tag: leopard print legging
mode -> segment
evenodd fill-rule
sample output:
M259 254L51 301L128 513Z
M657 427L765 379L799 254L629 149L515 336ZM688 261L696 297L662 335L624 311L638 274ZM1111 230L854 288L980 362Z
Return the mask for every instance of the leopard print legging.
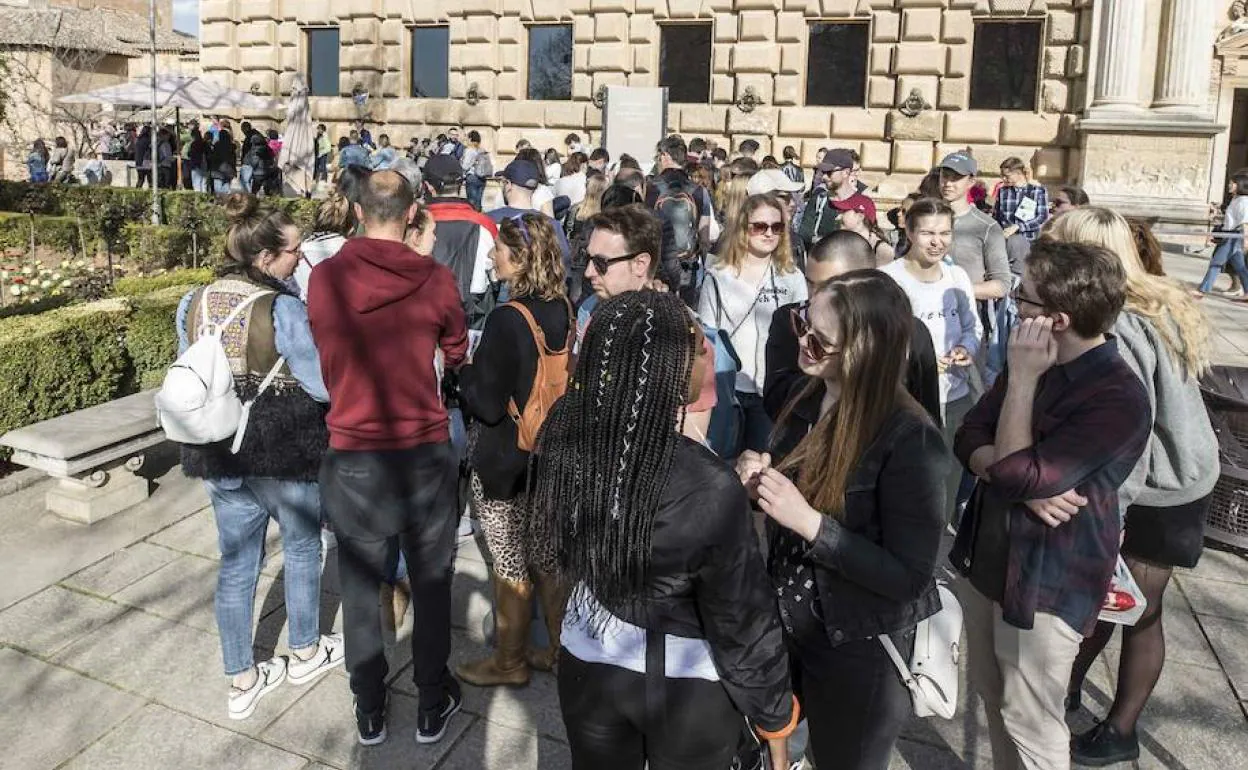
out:
M485 498L480 478L474 470L471 477L472 501L488 548L493 558L493 567L497 575L512 582L530 582L530 567L548 575L556 570L556 556L552 538L530 530L523 518L525 510L521 500L491 500Z

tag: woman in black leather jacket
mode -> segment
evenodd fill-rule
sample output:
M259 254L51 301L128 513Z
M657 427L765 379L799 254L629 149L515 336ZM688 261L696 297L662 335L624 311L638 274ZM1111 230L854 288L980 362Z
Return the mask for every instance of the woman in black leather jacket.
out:
M798 698L808 721L815 764L822 770L886 768L896 739L911 710L910 694L876 636L888 633L906 660L912 654L914 625L940 608L933 578L943 529L944 479L950 458L939 428L905 389L903 377L913 324L907 296L895 282L876 270L857 270L836 278L816 293L807 307L791 311L800 349L797 365L807 376L793 382L791 395L772 436L771 455L743 454L737 472L768 518L769 570L779 601Z
M563 626L558 671L560 700L575 770L602 770L723 770L731 765L746 716L770 746L776 767L786 767L785 739L797 721L781 624L752 526L747 495L733 472L701 445L681 435L681 407L696 400L702 377L693 371L706 365L700 329L676 295L642 290L625 293L600 304L584 338L567 394L552 408L539 436L532 467L531 519L533 531L555 539L562 574L574 587Z

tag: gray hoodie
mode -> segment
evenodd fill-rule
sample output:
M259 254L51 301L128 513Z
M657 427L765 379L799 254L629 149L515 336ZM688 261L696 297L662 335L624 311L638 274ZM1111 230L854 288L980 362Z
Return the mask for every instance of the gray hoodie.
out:
M1213 490L1220 472L1217 442L1195 377L1171 356L1154 323L1145 317L1123 310L1111 331L1118 337L1120 354L1141 379L1148 393L1153 413L1153 426L1149 445L1119 492L1121 508L1137 503L1152 507L1171 507L1201 499Z

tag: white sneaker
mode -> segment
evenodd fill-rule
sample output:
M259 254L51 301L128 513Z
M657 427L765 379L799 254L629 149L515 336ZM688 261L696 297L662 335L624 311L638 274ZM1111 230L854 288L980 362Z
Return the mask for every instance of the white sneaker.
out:
M230 719L239 720L246 719L252 715L258 702L262 697L278 687L287 678L287 666L284 657L278 656L270 660L256 664L258 678L251 688L246 690L231 687L228 700L228 715Z
M306 661L293 654L290 657L288 665L288 679L293 684L303 684L310 681L325 672L343 663L344 659L344 646L342 636L338 634L330 634L321 636L317 651Z

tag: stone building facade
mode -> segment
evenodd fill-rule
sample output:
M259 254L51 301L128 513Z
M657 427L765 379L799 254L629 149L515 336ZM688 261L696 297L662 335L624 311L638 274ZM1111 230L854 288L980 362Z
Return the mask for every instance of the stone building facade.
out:
M989 173L1008 155L1024 157L1042 181L1080 181L1095 196L1131 211L1192 223L1205 220L1206 202L1220 200L1228 163L1247 163L1242 135L1248 128L1248 100L1235 97L1248 83L1248 64L1240 69L1239 19L1245 15L1245 0L356 0L201 0L201 64L205 73L240 88L287 93L296 74L308 71L312 33L335 29L336 94L312 98L312 114L338 134L362 118L401 142L456 126L481 129L486 144L505 158L519 138L557 148L570 130L597 140L603 114L594 97L605 84L662 85L667 30L685 25L708 25L708 84L698 101L669 104L669 129L732 143L754 137L773 155L792 144L809 163L819 147L848 146L861 152L864 175L884 198L903 194L945 152L970 146ZM566 28L571 48L566 98L530 100L535 65L530 48L537 28ZM413 98L414 40L418 30L446 28L446 98ZM813 39L833 25L860 25L859 69L812 68ZM845 76L863 77L858 103L811 106L811 82ZM980 94L988 80L1017 93ZM367 91L367 104L350 98Z

